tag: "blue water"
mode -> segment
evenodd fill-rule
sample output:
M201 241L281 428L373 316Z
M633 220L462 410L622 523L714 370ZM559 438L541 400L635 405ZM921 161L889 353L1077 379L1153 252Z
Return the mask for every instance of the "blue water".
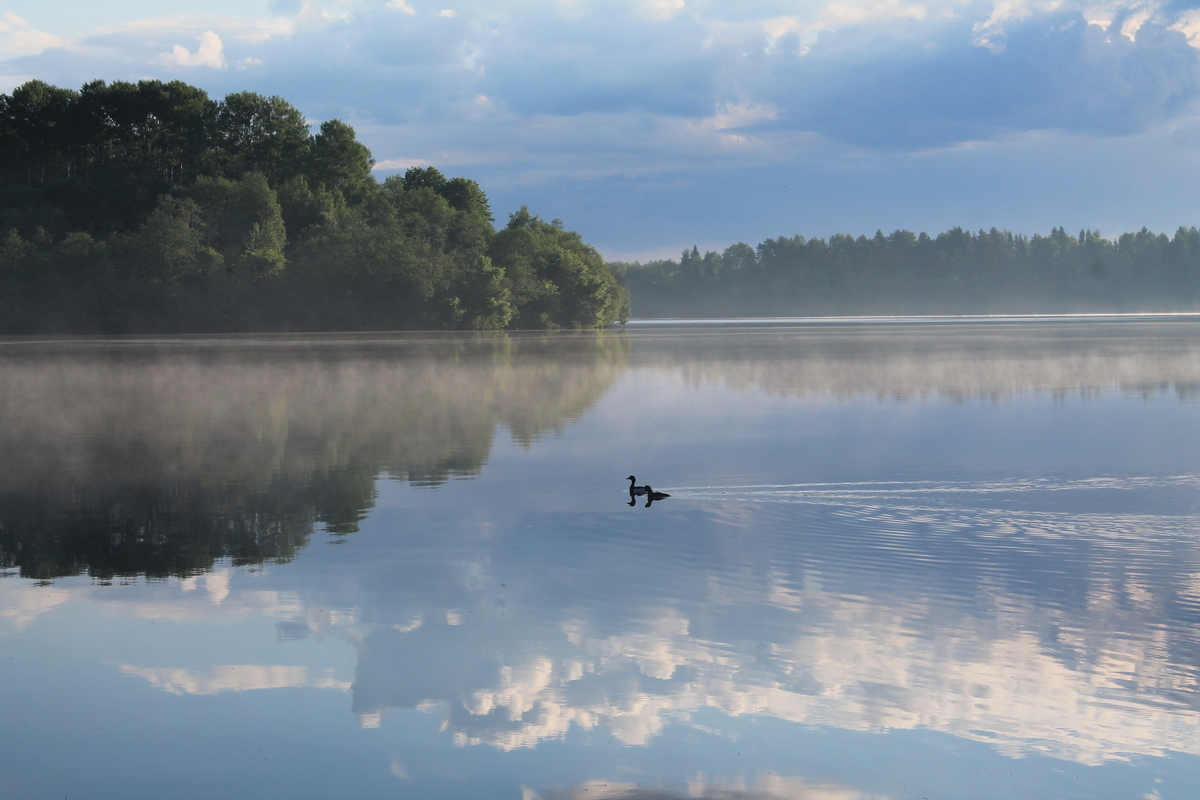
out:
M965 320L645 326L599 333L0 341L0 560L0 797L507 798L1193 798L1200 789L1200 327L1193 319L1028 319L1000 325ZM652 504L627 494L629 473L672 496Z

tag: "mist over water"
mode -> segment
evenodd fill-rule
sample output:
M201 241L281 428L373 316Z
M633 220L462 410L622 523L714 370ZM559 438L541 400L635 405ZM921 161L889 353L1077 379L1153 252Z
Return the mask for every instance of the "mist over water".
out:
M670 326L581 334L133 339L0 342L0 652L0 676L13 690L0 695L1 790L13 796L159 796L183 784L191 797L476 796L543 798L1191 797L1200 781L1200 405L1200 322L1137 320ZM628 506L628 474L672 497Z

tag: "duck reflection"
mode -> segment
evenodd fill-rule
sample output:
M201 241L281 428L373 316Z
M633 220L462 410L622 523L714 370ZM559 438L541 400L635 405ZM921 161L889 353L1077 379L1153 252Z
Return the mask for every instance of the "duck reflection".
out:
M645 507L649 507L655 501L662 500L670 497L672 495L662 492L654 491L650 485L647 483L645 487L647 500Z

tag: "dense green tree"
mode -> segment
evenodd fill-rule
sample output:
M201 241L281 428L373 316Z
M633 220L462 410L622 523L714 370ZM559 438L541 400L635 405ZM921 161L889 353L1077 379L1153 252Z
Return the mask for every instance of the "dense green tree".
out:
M443 255L439 250L436 236L414 236L402 218L390 209L374 209L356 206L343 209L310 231L295 253L296 264L306 280L300 290L313 301L306 304L316 316L311 327L338 329L404 329L430 326L423 317L438 289L438 278L443 269Z
M564 229L558 220L548 223L530 214L527 207L512 214L505 229L497 233L491 248L492 260L503 269L512 287L519 327L596 327L627 321L629 313L629 297L597 251L583 242L579 234Z
M328 219L345 205L345 199L339 192L329 189L323 185L312 186L306 177L300 175L283 184L275 191L281 210L289 243L293 244L302 240L304 233L307 229Z
M204 228L200 207L192 200L165 196L160 204L136 233L126 238L124 242L135 266L143 274L136 276L143 284L178 285L198 278L223 266L224 260L218 252L204 244Z
M412 167L407 169L400 183L405 191L411 191L422 188L427 188L439 193L443 191L448 181L440 171L433 167Z
M281 206L262 173L249 172L237 180L215 177L201 177L186 193L194 201L203 220L204 244L220 253L228 270L255 280L282 272L285 262L286 233Z
M457 210L477 215L489 223L494 220L487 198L479 186L475 181L460 177L456 177L448 181L439 193Z
M76 139L76 171L81 174L102 171L108 180L115 173L128 173L140 180L168 186L193 179L207 168L218 106L201 90L178 81L143 80L136 83L95 81L83 86L72 114Z
M238 177L248 172L261 172L273 186L284 182L302 173L310 151L310 130L301 112L278 96L265 97L252 91L228 95L220 105L218 112L218 140L222 173L229 177Z
M178 331L553 326L600 326L627 316L625 295L608 265L575 235L525 214L524 234L494 249L496 234L489 202L477 182L424 166L377 184L371 153L344 121L326 120L314 136L300 111L281 98L239 91L215 103L204 91L180 82L92 82L76 93L32 80L0 99L0 310L0 332Z
M42 81L32 80L18 87L0 100L0 144L0 167L8 180L31 186L39 186L53 180L70 176L72 164L72 107L79 98L78 93L49 85Z
M368 148L356 140L353 128L340 120L333 119L322 123L319 132L313 139L309 176L333 190L360 194L365 186L373 181L371 173L374 161Z
M869 237L837 234L826 240L798 236L764 240L755 250L744 244L734 245L722 254L685 250L679 260L613 265L632 294L635 311L641 316L732 316L849 314L1036 313L1137 310L1196 310L1200 303L1200 230L1182 227L1172 237L1144 230L1111 240L1085 228L1077 237L1056 226L1048 235L1021 236L995 229L974 233L955 227L933 237L901 230Z

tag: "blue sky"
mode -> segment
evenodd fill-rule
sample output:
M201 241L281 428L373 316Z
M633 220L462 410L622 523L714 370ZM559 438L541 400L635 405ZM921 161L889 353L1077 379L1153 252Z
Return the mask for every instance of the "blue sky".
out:
M776 236L997 226L1027 233L1088 227L1110 235L1145 226L1161 231L1200 222L1200 2L1136 2L897 0L743 0L521 0L507 3L466 0L112 0L103 4L70 0L0 0L0 90L7 91L33 77L74 89L90 79L178 78L203 87L215 97L245 89L286 97L315 122L338 116L354 125L379 162L380 175L417 163L480 181L500 219L522 204L546 218L561 218L611 258L648 258L697 244L703 249Z

